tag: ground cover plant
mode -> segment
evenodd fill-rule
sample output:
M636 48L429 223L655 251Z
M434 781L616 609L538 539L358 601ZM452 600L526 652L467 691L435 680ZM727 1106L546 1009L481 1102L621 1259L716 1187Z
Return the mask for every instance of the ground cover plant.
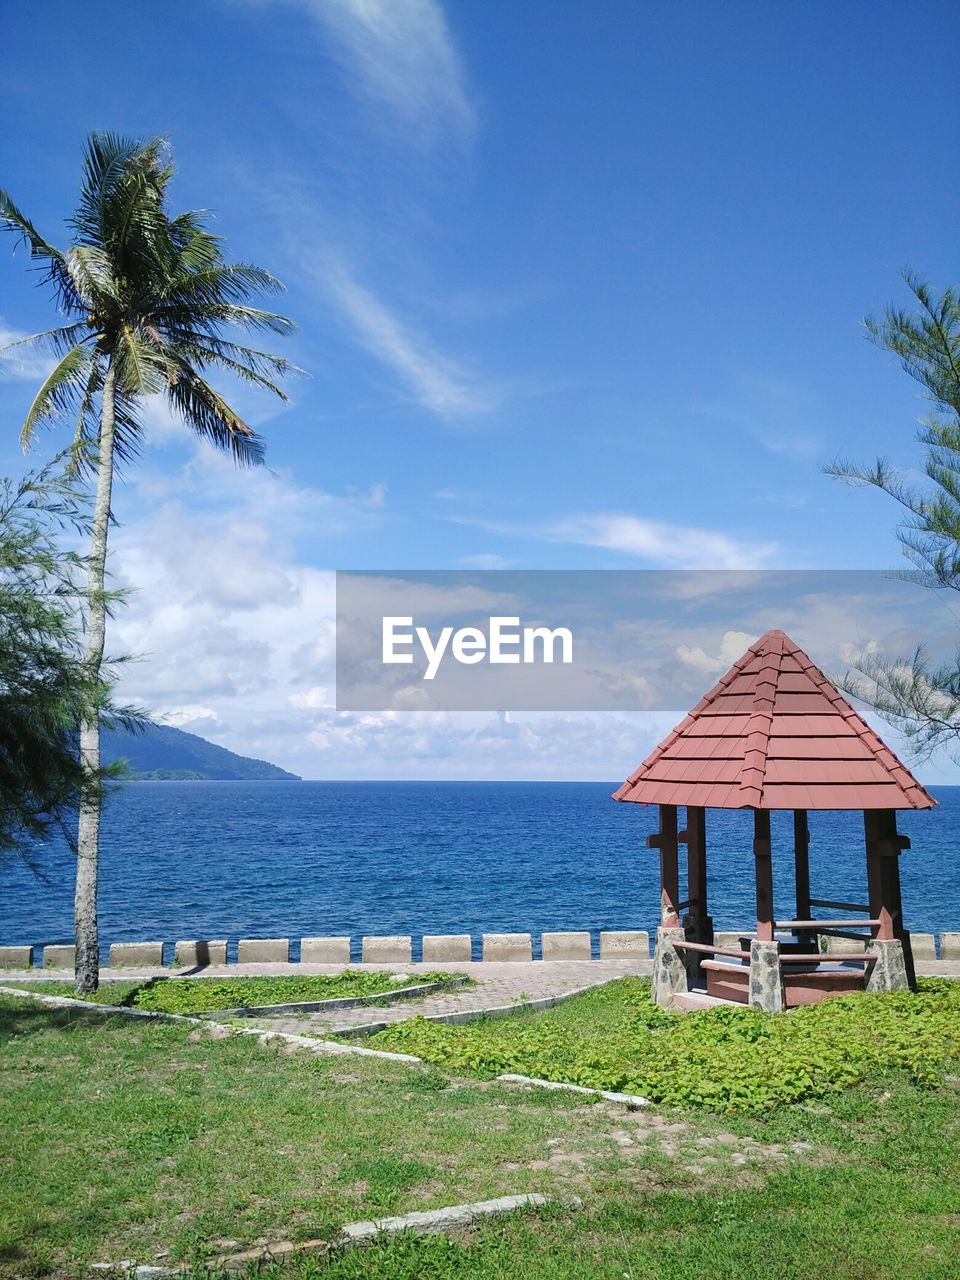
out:
M721 1111L755 1111L801 1100L855 1084L882 1067L902 1068L919 1084L937 1083L948 1060L960 1056L960 984L946 979L921 979L918 992L849 995L773 1017L744 1007L722 1007L685 1014L670 1013L651 1002L649 981L625 977L546 1011L451 1027L419 1018L388 1027L366 1041L373 1047L411 1053L445 1068L487 1075L509 1072L642 1095L656 1102Z
M469 980L462 975L441 972L402 976L379 972L345 970L340 974L267 977L189 978L166 978L142 980L106 980L97 991L84 998L97 1003L126 1006L150 1011L183 1014L354 997L375 997L391 991L436 983L462 985ZM74 997L73 983L53 980L40 980L35 982L6 984L42 994Z
M873 1073L859 1084L811 1102L722 1119L701 1110L650 1108L635 1111L566 1094L514 1087L378 1059L317 1057L245 1036L216 1036L208 1029L47 1006L23 997L0 998L0 1276L81 1276L90 1262L127 1258L164 1266L250 1247L256 1240L327 1238L346 1221L530 1191L557 1196L557 1206L475 1227L455 1239L406 1239L328 1261L305 1260L267 1280L350 1279L577 1280L809 1280L810 1275L840 1275L856 1280L953 1280L960 1233L960 1096L956 1079L920 1086L904 1071ZM595 1006L583 1026L592 1034L604 1019Z

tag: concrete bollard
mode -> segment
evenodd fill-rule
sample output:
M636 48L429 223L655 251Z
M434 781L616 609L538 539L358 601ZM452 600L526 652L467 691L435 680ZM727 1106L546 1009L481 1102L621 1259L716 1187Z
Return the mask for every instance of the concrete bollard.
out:
M0 946L0 969L25 969L33 967L33 946Z
M143 943L116 943L111 945L109 949L109 967L158 967L163 965L163 942L145 942Z
M956 932L940 932L940 959L957 962L960 961L960 933Z
M363 936L362 941L362 963L407 964L412 963L412 938L407 935L391 935L389 936Z
M603 931L600 935L600 960L615 960L650 959L649 935L647 931Z
M520 962L532 960L532 939L530 933L502 933L486 934L482 934L482 954L484 962L503 961Z
M541 935L542 960L547 961L578 961L591 959L591 940L589 932L546 932Z
M42 958L43 968L63 968L73 970L75 966L76 949L74 945L51 945L43 948Z
M192 968L212 965L225 965L227 961L227 940L183 940L175 942L174 953L174 965Z
M300 963L348 965L350 961L350 946L351 940L349 936L321 937L301 938Z
M743 931L715 931L714 938L714 944L725 949L741 950L741 940L744 936Z
M934 934L928 933L910 933L910 939L912 956L915 962L935 961L937 958Z
M833 955L854 954L862 954L866 949L866 939L841 938L820 934L817 939L822 951L825 943L827 954Z
M275 939L240 939L238 945L238 963L289 963L289 938L277 938Z
M422 939L422 955L424 963L452 962L457 963L470 962L472 958L472 938L468 933L459 935L424 935Z

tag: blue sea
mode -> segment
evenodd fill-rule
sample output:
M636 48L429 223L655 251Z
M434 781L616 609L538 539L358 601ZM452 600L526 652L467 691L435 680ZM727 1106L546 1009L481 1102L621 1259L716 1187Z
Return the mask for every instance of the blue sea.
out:
M301 936L351 934L410 933L417 943L423 933L556 930L655 929L658 912L657 854L644 846L657 821L655 807L616 804L610 797L616 783L320 782L144 782L129 784L109 800L103 824L100 915L103 946L115 941L228 937L234 951L238 937L289 936L295 945ZM901 859L906 924L915 931L960 930L960 787L934 789L941 806L933 811L900 814L900 825L914 845ZM42 862L46 884L19 863L0 867L0 943L41 945L71 940L73 864L67 848L56 848ZM754 920L751 814L745 812L707 812L711 909L717 928L744 928ZM863 902L866 894L861 814L810 814L813 896ZM794 916L791 815L773 814L776 910L781 918Z

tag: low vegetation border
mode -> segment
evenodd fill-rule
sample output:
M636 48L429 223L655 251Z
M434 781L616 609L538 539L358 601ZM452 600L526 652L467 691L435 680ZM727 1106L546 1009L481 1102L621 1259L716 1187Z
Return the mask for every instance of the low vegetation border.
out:
M0 986L0 995L19 997L47 1004L53 1007L71 1008L81 1012L101 1016L117 1015L151 1020L177 1022L219 1031L224 1034L252 1035L264 1042L279 1040L314 1052L332 1056L348 1054L371 1057L422 1066L422 1059L412 1054L376 1049L292 1033L237 1026L195 1016L154 1011L121 1006L104 1005L68 997L47 995L24 988Z
M495 1020L519 1013L545 1011L618 980L611 978L605 978L578 988L555 995L526 1000L517 1000L508 1004L475 1010L463 1010L422 1016L424 1021L454 1026L467 1024L482 1020ZM371 1036L398 1024L393 1022L382 1020L333 1029L331 1033L343 1039L361 1038Z
M197 1017L208 1018L266 1016L300 1012L319 1012L345 1010L372 1005L396 1003L408 999L414 999L444 991L460 989L471 984L472 980L465 976L453 976L448 980L438 980L413 986L395 988L382 993L350 997L333 998L325 1000L282 1003L259 1006L247 1006L198 1012Z
M265 1244L237 1253L216 1257L203 1264L203 1269L211 1273L249 1271L272 1265L289 1266L300 1259L312 1256L328 1259L355 1248L379 1244L399 1234L436 1235L458 1231L481 1220L560 1203L556 1197L538 1193L527 1193L367 1220L346 1223L333 1238L297 1241L283 1240ZM189 1263L176 1267L138 1265L122 1261L115 1263L93 1263L88 1270L101 1275L122 1275L134 1280L171 1280L175 1276L196 1275L197 1265ZM563 1207L573 1211L583 1206L578 1196L564 1198Z
M226 1018L280 1015L288 1013L334 1011L411 999L472 985L473 979L460 973L428 972L415 977L405 974L346 970L336 975L227 976L213 977L158 975L142 979L108 978L93 997L82 997L88 1003L102 1004L104 995L120 997L108 1003L150 1011ZM13 986L35 987L41 994L72 997L72 984L64 980L36 980L31 978L14 981Z

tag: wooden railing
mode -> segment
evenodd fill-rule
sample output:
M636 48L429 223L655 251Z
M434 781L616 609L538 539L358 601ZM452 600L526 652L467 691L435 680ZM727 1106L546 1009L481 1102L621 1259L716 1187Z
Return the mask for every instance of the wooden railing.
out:
M782 929L793 929L814 930L825 932L831 929L848 928L867 928L878 926L882 923L879 919L867 919L863 920L851 919L840 919L838 920L779 920L775 922L776 927Z
M675 947L702 953L720 955L749 960L751 952L737 949L687 941L677 941L673 943Z
M780 964L842 963L875 964L877 957L869 954L815 952L811 953L780 953ZM682 940L671 944L677 948L717 956L723 956L750 961L750 951ZM858 935L846 935L854 937Z
M840 901L810 898L807 905L812 906L828 908L839 910L862 912L869 915L870 911L870 907L864 905Z

